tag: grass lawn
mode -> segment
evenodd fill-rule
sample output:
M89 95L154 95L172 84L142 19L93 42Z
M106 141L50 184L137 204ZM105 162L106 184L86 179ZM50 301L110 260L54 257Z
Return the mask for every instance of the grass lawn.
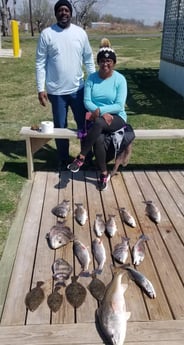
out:
M38 101L35 80L35 51L37 39L29 37L21 37L20 42L22 53L22 58L0 58L0 92L1 96L0 111L1 126L0 131L0 211L1 215L0 224L0 257L1 257L10 226L16 210L22 188L27 176L27 170L25 152L25 142L20 139L19 132L22 126L29 126L33 124L38 124L43 120L52 120L50 104L45 108L41 107ZM128 93L127 106L128 122L132 124L134 128L183 128L184 112L183 98L170 89L158 80L158 76L160 59L161 37L126 37L112 36L110 39L113 47L116 51L118 59L116 69L126 76L128 84ZM132 157L130 163L130 167L137 167L142 164L152 166L159 164L174 164L179 167L183 160L184 145L182 140L156 141L139 141L135 142ZM57 169L57 157L54 142L51 142L36 154L37 169ZM102 36L88 33L95 56ZM79 146L77 141L72 141L70 147L72 157L76 154ZM12 48L10 38L3 38L2 48ZM69 127L76 127L70 112L69 119Z

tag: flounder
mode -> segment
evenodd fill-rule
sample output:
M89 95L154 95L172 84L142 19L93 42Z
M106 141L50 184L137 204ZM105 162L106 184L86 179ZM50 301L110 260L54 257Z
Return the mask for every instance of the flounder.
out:
M26 307L32 312L36 310L43 301L45 296L43 289L40 287L45 283L41 281L38 281L35 288L31 289L26 295L25 300Z
M47 299L47 303L52 312L57 312L60 308L62 304L63 300L63 295L61 295L58 291L60 288L61 287L56 285L53 292L49 295Z
M71 277L72 282L66 287L65 291L66 297L68 301L73 307L78 308L82 305L86 297L87 292L84 286L78 282L77 283L78 276L75 276Z
M95 273L93 274L92 275L92 279L90 283L87 287L90 292L94 298L95 298L99 301L103 301L102 300L104 296L106 287L104 283L99 279L97 278Z

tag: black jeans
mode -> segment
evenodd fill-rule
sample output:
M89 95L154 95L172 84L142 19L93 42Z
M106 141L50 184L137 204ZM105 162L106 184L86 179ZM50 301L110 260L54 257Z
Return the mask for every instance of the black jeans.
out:
M94 146L94 151L97 162L98 165L101 171L105 171L106 169L106 152L104 144L102 141L103 136L100 135L103 133L109 133L114 132L120 129L125 125L125 121L119 116L115 115L113 115L113 119L111 125L107 124L103 117L98 117L95 121L93 125L90 129L87 135L81 144L81 154L85 156L86 156L93 146Z

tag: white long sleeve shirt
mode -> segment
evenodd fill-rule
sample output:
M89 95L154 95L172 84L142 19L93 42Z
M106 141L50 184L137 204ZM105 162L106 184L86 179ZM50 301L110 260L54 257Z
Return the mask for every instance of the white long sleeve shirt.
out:
M95 67L93 55L86 32L78 26L71 24L68 28L62 29L56 24L43 30L40 35L37 46L36 55L36 80L38 93L46 89L47 93L55 95L64 95L73 93L83 86L84 82L84 76L83 65L85 65L87 76L95 71Z

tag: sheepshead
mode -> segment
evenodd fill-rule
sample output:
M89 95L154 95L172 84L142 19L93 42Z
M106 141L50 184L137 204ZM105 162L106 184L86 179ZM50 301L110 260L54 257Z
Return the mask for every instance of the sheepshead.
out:
M75 213L75 217L78 223L83 226L85 224L88 217L87 215L87 211L84 207L82 203L75 204L76 206Z
M57 222L57 224L52 227L49 233L47 233L46 238L48 241L49 245L52 249L56 249L61 247L67 244L74 239L74 235L69 227L64 225L66 223L64 222Z
M133 263L134 265L138 265L144 260L145 254L145 247L144 242L150 239L149 238L149 237L143 234L142 233L139 238L135 244L132 249L132 255Z
M74 253L78 260L81 265L82 271L88 271L89 264L91 261L88 249L82 242L78 240L74 240L73 245L73 247Z
M106 287L104 283L99 279L97 278L95 273L92 274L92 279L90 283L87 287L90 292L94 298L95 298L99 301L103 301L102 300L104 296Z
M65 286L65 280L69 279L69 278L71 274L73 269L71 265L65 260L63 258L59 258L55 260L52 266L53 276L54 280L57 280L59 284L57 285L61 285Z
M62 295L57 291L62 287L58 286L55 286L54 291L49 295L47 299L47 303L49 307L52 312L57 312L60 308L62 304L63 300L63 295Z
M140 272L133 268L128 265L124 265L124 268L129 271L128 272L131 279L141 288L142 288L145 293L151 298L156 298L156 293L154 288L151 282Z
M30 311L34 312L39 306L43 301L45 296L43 289L40 287L45 283L41 281L38 281L35 287L30 291L26 294L25 301L26 306Z
M109 218L108 219L106 222L106 230L109 236L112 237L114 236L117 230L117 228L115 220L115 215L108 215Z
M102 272L106 259L106 255L105 248L103 244L102 239L97 238L92 241L92 250L95 258L98 264L98 268L95 271L95 272L100 274Z
M51 211L55 216L62 218L66 218L70 209L69 200L65 200L65 198L61 203L54 207Z
M157 206L151 201L144 201L145 204L146 202L146 206L145 211L148 216L151 220L157 224L160 223L161 219L161 214Z
M113 271L113 277L106 289L105 294L100 306L97 310L97 315L100 327L104 334L107 338L110 343L114 345L123 345L126 335L127 321L130 317L131 313L126 311L126 306L124 296L124 294L127 288L127 284L122 284L122 276L125 274L121 268L117 269Z
M78 276L74 276L72 277L71 278L72 282L66 287L65 291L66 297L68 301L72 306L76 308L80 307L85 300L87 292L85 287L81 284L78 281L77 283Z
M102 214L96 214L96 219L94 221L94 230L97 236L100 237L102 236L105 231L105 223L103 219L102 218Z
M121 216L123 222L132 227L136 227L136 223L134 217L123 207L124 208L120 208L120 212Z
M115 245L114 249L112 253L113 257L120 263L125 263L127 259L128 255L129 245L130 238L126 237L122 237L122 242Z

